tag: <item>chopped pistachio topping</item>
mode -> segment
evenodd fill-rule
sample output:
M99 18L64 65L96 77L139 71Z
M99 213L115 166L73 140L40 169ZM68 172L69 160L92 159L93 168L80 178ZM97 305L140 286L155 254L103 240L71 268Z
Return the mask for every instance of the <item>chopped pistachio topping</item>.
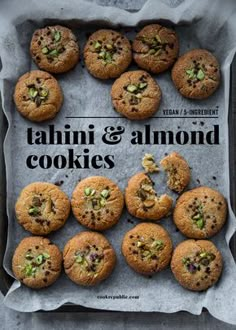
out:
M197 208L197 209L196 213L192 216L192 219L196 225L199 229L203 229L205 225L205 223L203 211L203 206L201 205L200 204Z
M35 275L37 269L31 264L27 264L25 267L25 275L27 276L31 276Z
M100 196L96 196L95 198L96 190L89 187L87 187L84 189L84 193L87 198L91 204L91 205L94 210L98 210L106 205L106 201L108 198L110 194L110 191L107 189L103 189L100 194Z
M60 41L61 39L61 32L57 30L54 32L54 33L53 37L56 42Z
M30 85L30 87L28 87L28 94L31 100L36 103L37 106L40 106L41 102L46 100L49 94L49 91L45 88L39 87L41 88L36 88L35 85Z
M58 57L59 53L60 52L56 49L52 49L54 50L49 51L48 55L52 57Z
M163 241L159 240L154 240L151 246L157 249L157 250L162 249L163 249L164 243L163 245Z
M91 195L92 189L89 187L88 187L84 189L84 192L86 196L87 196Z
M28 215L36 216L40 214L40 209L38 207L34 206L30 208L28 212L30 214Z
M193 69L188 69L186 70L186 74L187 74L189 79L196 79L200 81L201 81L205 78L205 74L203 70L200 68L201 69L191 68Z
M97 40L94 44L94 48L97 50L101 48L102 46L102 44L98 41Z
M208 267L211 262L215 259L215 255L213 253L205 251L199 253L198 254L197 252L195 256L188 257L184 257L182 260L182 262L185 266L187 270L191 273L196 273L196 272L201 270L201 267Z
M105 189L101 192L101 196L106 199L109 197L109 190Z
M205 75L202 69L200 69L197 74L198 81L199 80L203 80L205 77Z
M76 262L79 263L83 263L84 259L81 255L77 255L76 258Z
M132 93L134 92L139 88L135 85L133 85L131 84L127 86L127 91L131 92Z
M48 47L44 46L46 47L43 47L41 51L42 51L43 54L48 54L49 52L49 51Z

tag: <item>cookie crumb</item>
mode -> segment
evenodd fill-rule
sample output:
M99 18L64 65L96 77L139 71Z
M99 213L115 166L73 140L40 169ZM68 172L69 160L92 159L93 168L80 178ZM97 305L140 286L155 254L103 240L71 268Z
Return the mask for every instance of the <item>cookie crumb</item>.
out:
M154 157L152 154L146 153L142 159L142 165L145 170L146 173L150 173L159 172L159 170L160 170L155 162Z

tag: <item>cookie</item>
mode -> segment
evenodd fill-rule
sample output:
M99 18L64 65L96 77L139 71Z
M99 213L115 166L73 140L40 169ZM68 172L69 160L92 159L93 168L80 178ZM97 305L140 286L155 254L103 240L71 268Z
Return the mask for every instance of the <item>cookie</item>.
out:
M61 228L65 223L70 213L70 202L67 196L60 188L53 184L45 182L35 182L26 186L21 192L18 198L16 203L15 208L16 217L19 223L23 226L25 230L29 231L33 234L38 235L46 235Z
M99 176L91 176L79 182L73 192L71 201L72 209L74 215L78 221L82 225L94 230L102 231L107 229L115 225L118 221L121 215L124 205L124 201L123 194L115 183L109 179L105 177Z
M127 209L130 214L140 219L159 220L164 217L168 216L171 210L172 204L172 198L165 194L158 196L156 192L153 187L154 183L147 174L141 172L136 174L129 180L128 185L125 191L125 200Z
M205 186L203 186L191 190L184 193L180 196L176 203L174 211L173 216L174 221L179 230L186 236L190 238L194 238L198 239L211 237L219 232L223 226L226 220L227 214L227 204L225 199L223 195L217 191Z
M30 120L36 122L40 122L54 118L59 111L61 107L63 100L63 96L62 91L57 81L53 76L46 72L38 70L33 71L29 72L20 77L16 85L14 95L14 101L17 109L21 115Z
M12 262L12 266L13 272L16 278L17 279L27 286L31 288L38 289L50 286L56 281L59 276L61 272L62 264L62 255L58 247L46 238L34 236L25 238L20 242L15 251L13 257Z
M187 162L181 155L176 152L172 152L161 160L160 164L164 169L167 172L168 178L167 184L170 189L178 193L180 193L186 188L190 181L191 175L189 166Z
M159 107L161 99L161 90L159 86L153 78L146 72L141 70L131 71L123 73L114 83L112 87L111 92L112 102L115 109L124 116L132 120L140 120L148 118L155 114Z
M69 240L65 246L63 254L64 262L64 268L67 275L72 281L79 285L88 286L92 286L97 284L106 279L110 275L114 268L116 263L116 256L115 252L113 248L107 239L102 235L98 233L85 231L78 234Z
M179 50L179 44L177 34L171 29L165 27L158 24L153 24L146 26L137 34L132 46L134 54L134 59L138 66L143 69L151 72L157 74L167 70L173 65L176 60L178 56Z
M195 240L191 239L182 242L178 245L174 251L173 256L171 262L171 269L176 279L181 285L187 289L195 291L201 291L206 290L217 282L220 276L222 271L223 263L221 254L216 247L211 241L203 240Z
M121 34L115 31L107 29L101 29L92 34L89 38L85 46L84 51L84 58L86 66L91 75L95 77L100 79L104 79L115 78L119 76L127 69L131 62L132 58L131 45L127 38Z
M36 30L33 35L31 42L30 49L31 55L38 67L46 71L53 73L63 73L68 71L74 67L77 63L79 59L79 47L75 36L70 29L59 25L53 26L48 26L44 28Z
M168 266L171 258L172 252L172 243L169 235L167 231L162 227L156 224L148 223L141 223L136 226L125 234L122 244L122 252L129 266L137 272L146 275L150 275L154 273L158 272L162 270Z
M220 69L219 64L215 56L208 51L203 49L195 49L188 52L181 56L175 64L172 70L172 79L174 84L177 89L184 97L194 99L203 99L207 98L215 92L219 85L220 81Z

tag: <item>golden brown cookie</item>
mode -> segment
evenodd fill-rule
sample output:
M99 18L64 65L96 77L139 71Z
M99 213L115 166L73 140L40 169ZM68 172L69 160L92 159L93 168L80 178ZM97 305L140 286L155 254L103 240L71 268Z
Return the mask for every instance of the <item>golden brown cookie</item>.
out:
M134 59L138 66L145 70L149 71L156 74L165 71L171 67L176 60L178 56L179 50L179 44L177 35L174 30L165 27L158 24L152 24L144 27L137 35L133 43L132 47L134 54Z
M92 34L89 38L85 46L84 51L84 58L86 66L91 75L97 78L104 79L115 78L119 76L127 69L131 62L132 58L131 46L129 41L126 37L115 31L107 29L101 29Z
M61 107L63 100L63 96L62 91L57 81L53 76L46 72L38 70L33 71L29 72L20 77L16 85L14 95L14 99L17 109L21 115L32 121L39 122L47 120L54 118L59 111Z
M52 243L46 238L34 236L25 238L20 242L15 251L13 257L12 262L12 266L13 272L16 278L28 287L38 289L43 288L49 286L55 282L59 276L61 272L62 264L62 255L59 249L56 245Z
M174 211L173 216L174 221L179 230L186 236L190 238L194 238L198 239L211 237L219 232L223 226L226 220L227 214L227 204L225 199L223 195L217 191L205 186L203 186L191 190L186 192L181 195L177 201Z
M172 70L172 79L176 88L184 97L194 99L204 99L208 97L214 93L218 87L220 82L220 67L218 62L214 55L208 51L203 49L195 49L188 52L181 56L175 64Z
M118 221L121 215L124 205L124 201L123 194L115 183L109 179L105 177L99 176L93 176L82 180L77 185L73 192L71 201L72 209L74 215L79 222L83 225L91 229L101 231L105 230L115 225Z
M141 70L131 71L123 73L114 83L111 90L111 94L113 105L117 111L126 117L132 120L140 120L148 118L155 114L159 107L161 99L161 91L159 86L153 78L146 72Z
M167 184L170 189L179 193L183 191L187 186L190 182L191 174L189 166L187 162L180 154L176 152L172 152L164 158L162 159L160 163L163 168L167 172L168 178Z
M79 47L75 36L70 29L59 25L53 26L48 26L44 28L36 30L33 35L30 48L31 55L36 64L42 69L49 72L54 73L61 73L66 72L73 68L77 63L79 59Z
M68 241L64 248L63 256L64 260L64 268L66 273L70 279L78 285L89 286L95 285L106 279L110 275L113 270L115 266L116 260L116 256L115 252L113 248L107 239L102 235L98 233L94 232L89 232L85 231L80 233L76 235Z
M221 254L216 247L211 241L203 240L195 240L191 239L182 242L175 248L171 262L171 268L174 275L176 279L181 285L187 289L195 291L201 291L206 290L217 282L220 276L222 271L223 263Z
M53 184L45 182L35 182L26 186L21 192L17 200L15 207L16 217L19 223L27 230L36 235L46 235L53 231L55 231L62 227L65 223L70 213L70 202L67 196L60 188Z
M168 266L171 258L172 252L172 243L169 235L167 231L162 227L156 224L148 223L141 223L136 226L125 234L122 245L122 252L128 264L132 268L137 272L146 275L150 275L154 273L158 272L162 270Z
M172 205L172 198L165 194L158 196L156 192L153 187L154 183L147 174L141 172L136 174L129 180L128 185L125 191L125 200L127 209L130 214L140 219L159 220L164 217L168 215L171 209Z

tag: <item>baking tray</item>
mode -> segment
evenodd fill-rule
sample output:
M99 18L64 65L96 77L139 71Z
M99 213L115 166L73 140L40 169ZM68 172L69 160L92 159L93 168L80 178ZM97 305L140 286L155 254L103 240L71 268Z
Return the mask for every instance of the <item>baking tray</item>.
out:
M3 144L8 125L1 106L1 97L0 100L0 158L1 156L0 165L0 264L0 290L3 294L5 296L9 289L13 281L13 280L6 272L3 267L3 259L5 251L7 239L7 229L6 200L6 178L5 163L3 151ZM231 66L230 91L230 105L228 121L229 125L229 138L230 142L229 146L230 182L230 195L232 208L235 213L236 211L236 174L235 170L236 166L236 100L236 94L234 94L234 90L236 90L236 56L235 56ZM55 311L60 312L99 312L103 310L88 308L78 305L67 303ZM230 248L235 260L236 258L236 234L231 238ZM0 71L1 69L1 62L0 64Z

